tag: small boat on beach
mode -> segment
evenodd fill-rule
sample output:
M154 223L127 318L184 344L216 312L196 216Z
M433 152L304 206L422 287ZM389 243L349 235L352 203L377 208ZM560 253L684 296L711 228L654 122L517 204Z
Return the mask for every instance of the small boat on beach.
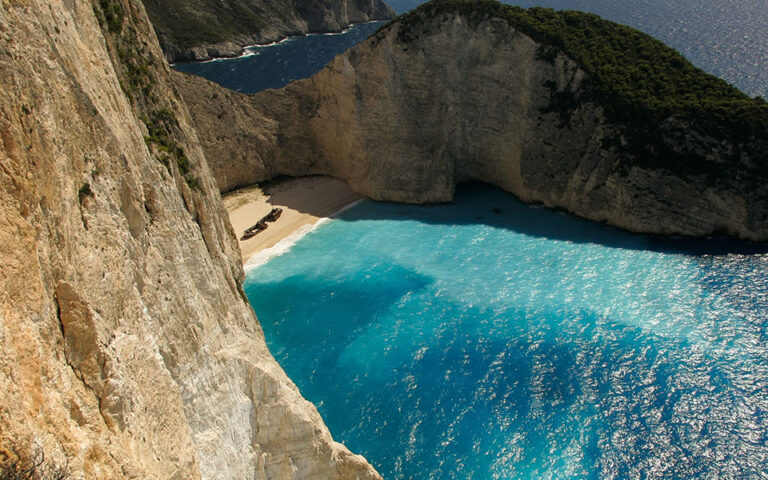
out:
M274 208L270 211L271 212L261 219L263 220L261 221L270 222L275 222L281 215L283 210L280 208Z
M264 230L268 227L267 223L263 220L260 220L259 222L245 230L240 240L246 240L254 236Z
M240 239L241 241L249 239L266 229L268 226L268 222L274 222L281 216L282 212L282 208L273 208L270 213L265 216L255 224L244 231L243 235Z

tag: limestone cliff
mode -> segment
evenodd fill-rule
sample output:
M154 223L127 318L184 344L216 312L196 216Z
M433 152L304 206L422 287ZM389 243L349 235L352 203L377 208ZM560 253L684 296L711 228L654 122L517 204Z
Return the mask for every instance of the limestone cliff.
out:
M73 478L112 479L380 478L367 462L333 441L315 408L305 400L267 351L262 331L242 291L243 272L238 247L185 107L171 84L168 69L140 1L132 0L3 0L0 18L0 230L0 449L10 440L42 448L47 458L68 466Z
M408 202L440 202L452 200L455 183L475 178L498 186L529 202L536 202L636 232L695 235L725 234L751 240L768 240L768 109L761 99L750 99L718 79L698 71L675 52L633 30L581 14L532 11L533 20L553 22L551 31L518 20L530 12L489 2L434 2L393 23L336 59L312 78L292 83L283 89L246 96L227 92L203 80L177 74L177 82L200 128L201 140L221 190L278 175L330 174L347 180L356 191L374 199ZM639 80L616 86L616 94L598 78L606 72L590 67L591 57L578 62L564 52L569 40L556 36L568 32L584 43L614 28L610 42L630 43L614 53L639 69L631 74L647 79L651 89L659 90L658 98L633 94ZM664 62L661 67L707 87L667 95L665 89L684 88L683 81L664 80L652 62ZM631 60L633 38L638 37L635 54L653 57ZM702 97L715 91L724 93L713 100ZM583 21L585 30L571 26ZM248 127L247 117L257 119Z
M313 32L338 32L354 23L394 18L394 11L381 0L171 0L143 0L159 38L163 50L169 62L203 60L215 57L239 55L245 45L274 41L290 35L298 35Z

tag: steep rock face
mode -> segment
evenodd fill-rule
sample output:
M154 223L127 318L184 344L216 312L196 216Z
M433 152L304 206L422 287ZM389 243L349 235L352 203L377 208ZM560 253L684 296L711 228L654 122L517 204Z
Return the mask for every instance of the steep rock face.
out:
M198 136L206 151L206 156L216 160L215 179L221 192L225 192L271 179L282 173L274 156L278 132L278 123L275 119L265 116L260 109L259 104L253 96L242 95L196 76L170 70L173 82L188 104L190 111L195 113L194 120Z
M0 285L0 449L9 439L38 446L56 463L67 463L74 478L223 478L380 478L367 462L334 442L314 407L306 402L268 352L259 324L243 296L240 252L186 110L170 82L168 70L140 1L31 0L22 2L4 1L0 13L0 90Z
M338 32L354 23L394 18L394 12L381 0L225 0L143 0L159 38L163 50L169 62L203 60L215 57L239 55L243 46L274 41L290 35L298 35L313 32Z
M645 157L626 151L628 128L609 120L604 108L592 101L570 102L589 87L590 76L566 55L538 42L493 15L444 12L407 26L398 21L339 57L312 78L292 83L281 90L269 90L250 97L229 93L210 100L219 89L203 80L188 78L177 81L196 121L207 126L200 136L214 173L223 191L249 180L266 179L277 174L298 175L321 173L346 179L355 190L374 199L408 202L440 202L452 200L455 183L472 178L497 185L527 202L537 202L636 232L695 235L722 233L752 240L768 240L768 190L765 182L766 138L745 144L706 135L684 118L671 116L661 122L663 148L684 159L691 158L691 169L668 167L656 157ZM232 181L229 159L215 152L220 143L210 133L228 130L242 149L260 152L249 168L237 166L238 178ZM231 117L220 111L258 111L260 134L247 138L232 128Z

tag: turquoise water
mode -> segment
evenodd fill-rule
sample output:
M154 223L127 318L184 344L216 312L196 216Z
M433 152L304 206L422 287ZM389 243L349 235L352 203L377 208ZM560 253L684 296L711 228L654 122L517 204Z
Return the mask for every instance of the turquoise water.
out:
M722 254L743 248L729 244L672 243L629 234L544 209L526 206L499 190L474 184L460 189L455 205L413 206L366 202L303 237L289 252L248 273L246 292L264 328L270 349L307 398L316 404L335 438L369 459L387 479L640 478L765 478L768 455L768 256L752 253Z

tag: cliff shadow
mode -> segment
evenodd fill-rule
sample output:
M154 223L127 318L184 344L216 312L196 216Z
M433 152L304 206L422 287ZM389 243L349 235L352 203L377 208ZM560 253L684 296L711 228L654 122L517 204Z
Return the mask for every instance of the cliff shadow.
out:
M338 216L342 221L379 220L408 220L431 224L460 225L482 224L505 229L529 236L578 243L588 243L629 250L645 250L665 253L697 256L739 254L759 254L768 253L768 243L745 242L725 237L713 237L703 238L638 234L625 231L597 222L580 218L568 213L522 202L511 194L489 184L474 181L457 184L454 203L426 205L403 204L368 200ZM319 216L328 215L328 210L323 201L307 201L307 196L297 195L294 200L288 195L281 195L280 203L301 212ZM344 183L340 180L322 177L329 182Z

